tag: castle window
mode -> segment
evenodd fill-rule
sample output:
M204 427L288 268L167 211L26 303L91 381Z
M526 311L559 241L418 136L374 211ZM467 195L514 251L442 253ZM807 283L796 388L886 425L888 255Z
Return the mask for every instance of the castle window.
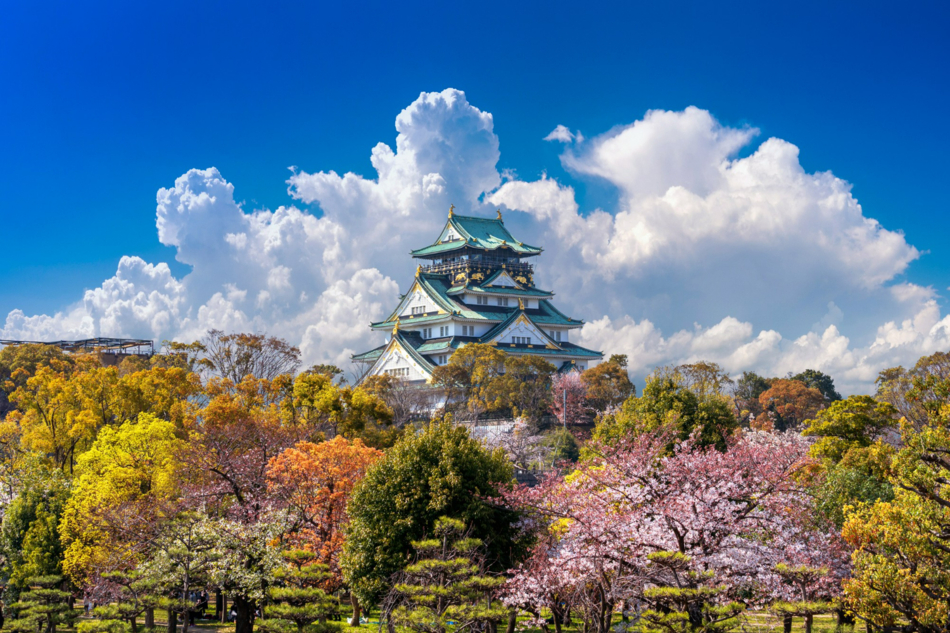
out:
M448 333L448 326L440 326L440 335L438 336L442 337L446 336Z
M432 337L432 329L430 328L424 328L422 331L422 336L425 340Z
M508 305L508 300L507 296L502 298L498 298L497 301L497 305L507 307Z
M531 345L531 337L520 337L516 336L511 338L515 344L524 345Z
M488 297L487 297L480 295L476 296L476 303L479 305L487 305L488 303Z

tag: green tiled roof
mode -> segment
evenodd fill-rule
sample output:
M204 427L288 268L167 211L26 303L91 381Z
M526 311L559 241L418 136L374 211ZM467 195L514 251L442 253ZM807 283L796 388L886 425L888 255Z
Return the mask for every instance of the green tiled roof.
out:
M351 360L355 362L375 362L381 355L387 346L388 345L384 345L369 351L351 356Z
M429 257L466 248L471 248L490 251L506 249L518 256L533 256L541 253L543 249L521 243L513 237L505 227L502 220L458 215L450 215L446 227L450 226L454 228L463 239L447 242L434 244L411 252L412 257Z
M520 289L509 287L494 287L488 288L482 285L476 286L457 286L448 290L448 295L454 295L461 294L467 291L477 294L482 293L490 293L537 298L538 297L552 297L554 293L533 288Z
M516 345L513 347L509 344L498 344L497 348L502 351L509 352L521 352L533 355L564 356L602 357L603 353L588 349L571 343L560 342L562 349L552 349L537 346L530 348L525 345Z

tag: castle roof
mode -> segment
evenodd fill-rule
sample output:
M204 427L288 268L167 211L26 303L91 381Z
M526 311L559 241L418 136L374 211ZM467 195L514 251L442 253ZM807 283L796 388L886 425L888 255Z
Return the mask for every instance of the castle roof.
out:
M505 227L500 215L495 219L450 214L446 224L438 240L431 245L410 252L413 258L431 258L467 249L507 252L516 257L526 257L539 255L543 249L524 244L513 237Z

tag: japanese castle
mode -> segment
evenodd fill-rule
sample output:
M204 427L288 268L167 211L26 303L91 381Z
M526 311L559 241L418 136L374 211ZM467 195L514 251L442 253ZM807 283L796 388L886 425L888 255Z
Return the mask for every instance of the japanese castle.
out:
M570 342L570 333L583 325L583 321L569 318L551 304L554 293L534 287L533 265L524 260L540 255L543 249L525 244L514 238L505 227L500 210L496 219L456 215L452 207L447 222L436 243L411 252L412 257L421 260L413 284L387 320L370 324L373 329L392 333L389 340L380 347L352 357L355 362L373 364L367 375L388 374L410 381L429 381L436 366L446 364L454 350L468 343L491 344L510 354L542 356L561 371L584 370L603 359L602 352L590 350Z

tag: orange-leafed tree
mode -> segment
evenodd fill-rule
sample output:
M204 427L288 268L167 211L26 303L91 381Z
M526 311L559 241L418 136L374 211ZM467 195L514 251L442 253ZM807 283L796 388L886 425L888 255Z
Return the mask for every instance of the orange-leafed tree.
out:
M332 576L328 581L327 591L335 591L342 583L339 561L344 539L344 529L348 521L346 506L353 489L369 468L382 454L379 450L366 446L358 439L350 441L338 436L332 440L320 443L300 442L272 459L268 469L269 489L274 499L288 511L293 521L288 539L293 546L316 554L318 562L327 566Z
M782 431L799 429L805 420L814 418L820 410L826 406L826 400L818 389L808 387L797 380L777 379L772 381L770 388L759 395L759 403L763 413L756 417L756 422L752 425L762 430L777 430Z

